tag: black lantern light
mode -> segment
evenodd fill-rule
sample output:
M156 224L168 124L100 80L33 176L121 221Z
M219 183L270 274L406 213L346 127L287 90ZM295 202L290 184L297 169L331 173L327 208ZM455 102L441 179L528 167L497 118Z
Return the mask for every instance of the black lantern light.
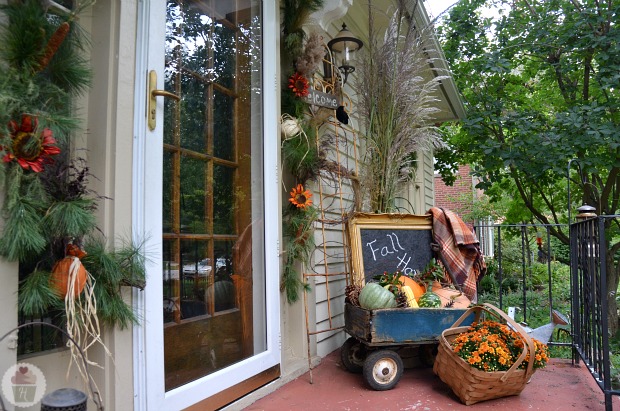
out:
M363 42L359 39L353 36L353 35L347 28L346 24L344 22L340 31L333 39L328 42L328 48L334 55L339 57L334 57L336 64L343 75L343 84L345 84L349 74L355 71L355 67L351 64L353 55L356 51L363 47Z

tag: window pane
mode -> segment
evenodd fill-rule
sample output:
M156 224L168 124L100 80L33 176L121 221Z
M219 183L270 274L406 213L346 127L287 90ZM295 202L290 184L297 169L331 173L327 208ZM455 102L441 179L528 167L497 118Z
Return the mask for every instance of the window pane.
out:
M216 79L217 83L231 90L234 84L236 71L236 52L237 45L236 30L232 27L228 27L223 24L217 24L214 33L214 50L215 72L218 73Z
M216 312L236 308L236 297L235 288L232 275L234 271L233 266L233 257L232 253L234 242L230 241L214 241L215 266L214 287L214 308Z
M182 320L204 315L208 313L206 297L207 293L207 285L212 283L212 263L209 257L208 242L204 241L185 240L181 242L181 267L182 265L181 280L179 286L181 317Z
M183 156L181 159L181 187L180 198L181 232L194 234L205 233L207 228L207 205L206 198L207 194L206 187L206 182L207 164L205 161Z
M176 229L173 224L174 220L174 206L173 202L176 200L173 194L173 154L170 152L165 150L163 154L163 202L162 206L163 208L162 212L163 216L163 233L169 233Z
M179 291L180 269L180 263L178 257L178 249L174 240L164 240L163 243L163 297L164 301L163 308L164 323L179 322L181 318Z
M207 87L201 79L190 76L183 76L182 98L180 110L181 114L181 125L180 138L182 147L191 150L201 153L206 153L207 149L208 121L206 117L207 93Z
M234 234L234 220L233 218L235 210L235 190L233 184L233 169L222 165L214 165L214 185L213 190L214 212L214 234Z
M233 111L233 102L232 98L218 91L214 91L214 106L215 110L214 127L214 154L216 157L228 160L233 160L234 148Z

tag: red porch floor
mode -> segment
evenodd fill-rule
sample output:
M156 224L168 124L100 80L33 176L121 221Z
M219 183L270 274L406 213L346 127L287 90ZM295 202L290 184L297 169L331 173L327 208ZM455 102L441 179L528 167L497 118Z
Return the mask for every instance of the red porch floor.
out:
M512 411L531 410L553 411L558 410L604 410L604 396L583 364L574 367L569 360L553 359L548 366L535 372L531 381L520 395L483 402L468 406L462 405L447 385L434 375L432 368L414 368L406 369L399 383L394 389L387 391L375 391L367 388L361 375L348 372L340 363L339 349L325 358L312 372L313 385L310 381L310 373L305 374L245 408L246 411L272 410L277 411L293 410L297 411L312 410L395 410L418 411L463 410L475 411L480 410L508 410ZM620 410L620 398L614 397L613 410Z

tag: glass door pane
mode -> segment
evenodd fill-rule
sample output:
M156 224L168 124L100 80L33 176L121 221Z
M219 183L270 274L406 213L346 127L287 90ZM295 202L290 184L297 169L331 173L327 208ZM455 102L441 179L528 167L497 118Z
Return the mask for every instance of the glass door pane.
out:
M179 96L181 101L166 100L164 119L163 221L163 311L165 387L167 391L222 369L266 350L265 304L262 173L262 113L260 109L261 59L260 2L220 0L187 1L169 0L167 6L165 73L165 89Z

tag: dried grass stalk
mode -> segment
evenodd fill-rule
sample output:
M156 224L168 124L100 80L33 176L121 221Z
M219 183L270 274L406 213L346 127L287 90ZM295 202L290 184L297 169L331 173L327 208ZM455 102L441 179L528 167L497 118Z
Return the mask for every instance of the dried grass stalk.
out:
M355 87L359 101L363 140L365 144L365 152L361 166L361 187L365 195L364 209L375 212L396 212L395 202L403 182L411 178L416 154L419 150L430 150L443 146L439 133L433 123L433 116L440 111L435 105L437 92L442 80L449 77L437 75L431 68L433 60L432 56L431 28L416 28L410 10L410 1L398 0L396 9L384 35L380 36L374 25L376 11L369 0L369 45L362 50Z
M98 363L88 359L88 349L97 343L101 345L108 356L112 357L111 353L102 341L100 327L97 312L97 306L94 291L95 281L91 274L87 272L87 281L82 294L75 295L76 280L81 263L79 258L73 256L73 261L69 269L69 275L67 292L65 298L66 326L68 335L80 346L85 357L86 362L90 365L102 368ZM91 381L88 376L88 371L83 363L81 354L77 346L69 341L67 346L70 348L71 358L67 371L67 379L74 363L78 372L87 385ZM97 392L100 390L93 381Z

